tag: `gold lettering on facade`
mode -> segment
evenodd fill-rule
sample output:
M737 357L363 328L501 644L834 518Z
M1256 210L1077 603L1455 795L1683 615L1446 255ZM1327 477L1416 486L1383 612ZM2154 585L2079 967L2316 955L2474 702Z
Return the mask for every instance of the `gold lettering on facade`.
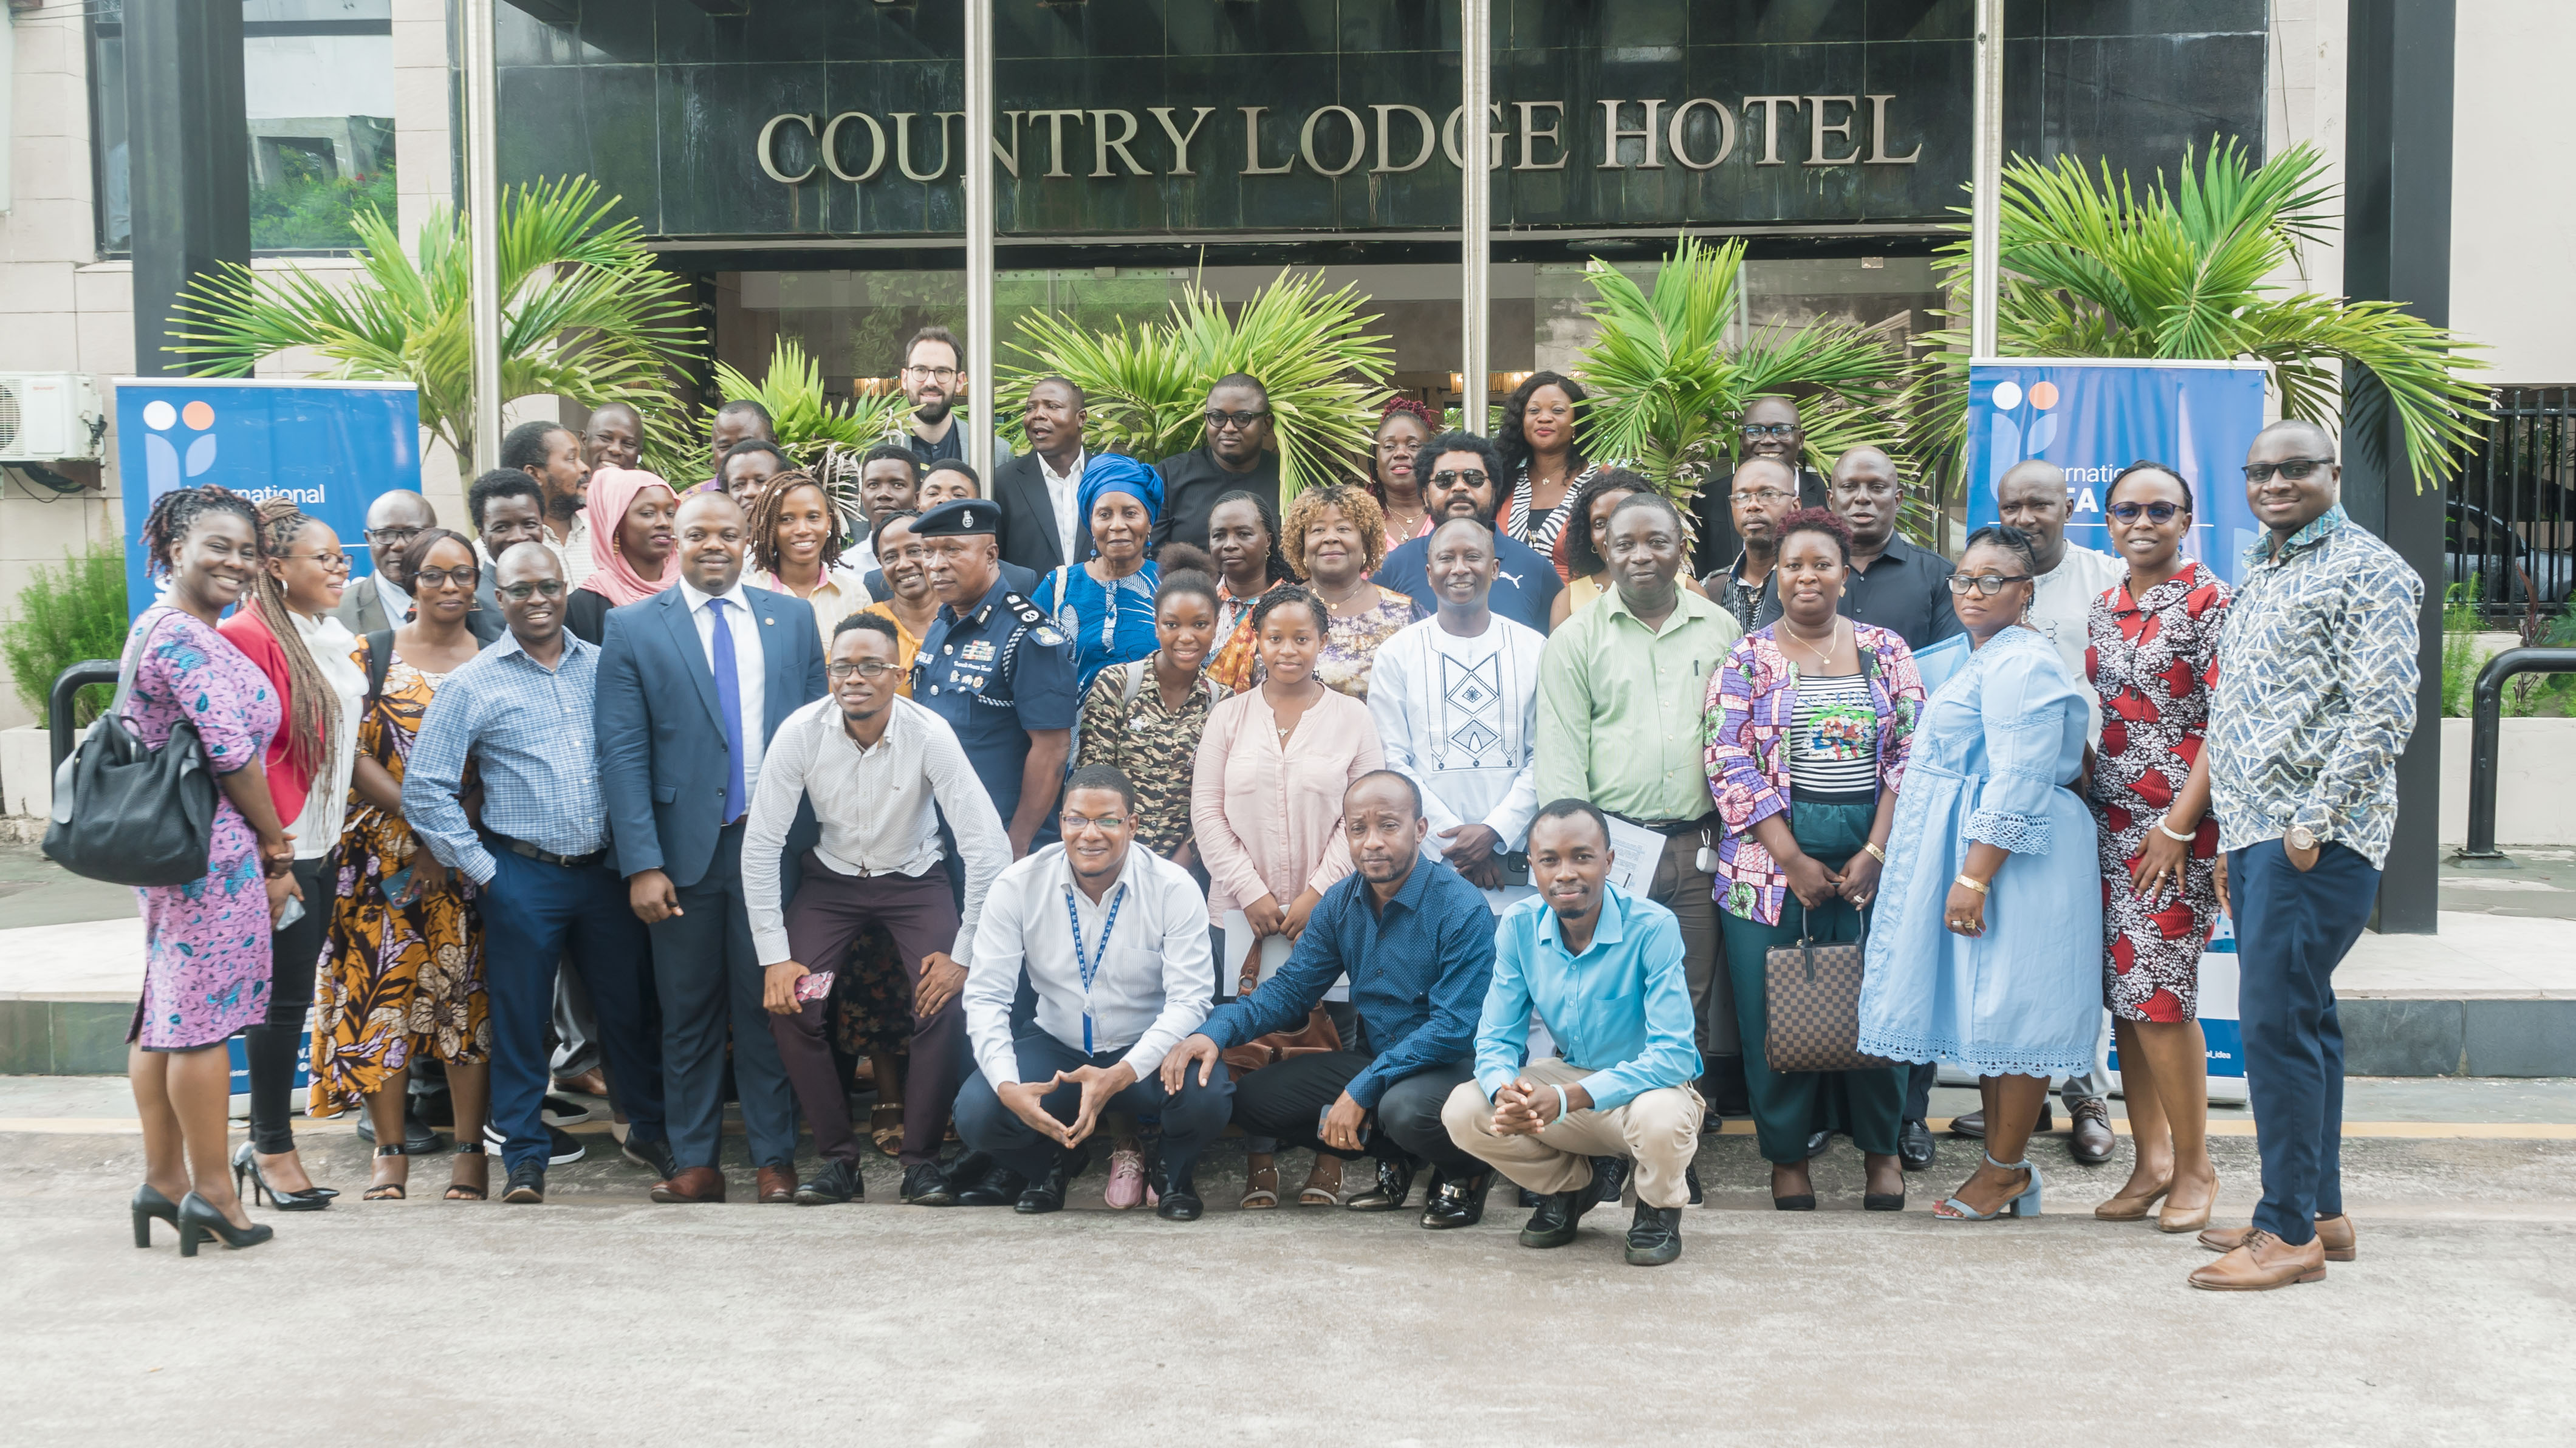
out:
M1869 164L1919 165L1923 145L1919 141L1913 151L1902 157L1892 155L1887 152L1888 123L1886 114L1888 103L1896 97L1892 94L1871 94L1866 98L1872 103L1872 149L1868 159Z
M1355 111L1337 104L1326 106L1309 113L1301 129L1299 150L1308 167L1323 176L1338 177L1356 168L1365 160L1368 146L1365 122ZM1318 123L1328 116L1338 116L1348 124L1349 156L1338 168L1327 168L1319 158L1316 145Z
M1132 175L1152 175L1126 147L1137 135L1138 119L1133 113L1122 109L1096 109L1091 112L1094 130L1095 166L1089 174L1095 179L1113 176L1109 163L1110 152L1115 151ZM1112 116L1123 122L1123 130L1113 136L1108 129Z
M1288 174L1294 168L1294 157L1275 167L1265 167L1259 164L1259 122L1267 107L1239 107L1245 121L1245 161L1241 174L1247 176Z
M1860 150L1855 144L1847 155L1834 156L1827 153L1827 135L1838 135L1847 144L1852 144L1852 132L1857 116L1857 97L1850 95L1812 95L1806 97L1810 120L1810 151L1803 164L1811 167L1855 164L1860 160ZM1835 104L1845 107L1844 119L1837 124L1827 124L1827 106Z
M1668 146L1675 160L1685 168L1697 171L1713 169L1731 154L1736 144L1737 126L1734 114L1721 102L1707 98L1691 98L1677 107L1668 121ZM1687 123L1693 111L1705 106L1713 113L1720 131L1717 152L1706 161L1693 160L1686 146Z
M1638 102L1606 99L1599 102L1603 110L1604 140L1603 158L1597 169L1625 169L1618 159L1619 144L1624 138L1641 141L1644 159L1639 164L1639 169L1663 169L1663 163L1658 152L1657 115L1664 102L1659 97ZM1642 104L1645 114L1642 129L1624 129L1619 124L1621 109L1630 104Z
M1378 164L1372 168L1373 174L1400 174L1418 169L1428 162L1438 144L1437 129L1430 115L1419 107L1407 104L1378 104L1371 107L1376 116ZM1390 134L1390 116L1399 112L1409 115L1419 128L1419 149L1413 159L1402 165L1391 164L1393 145Z
M1755 107L1760 106L1765 112L1762 158L1754 164L1765 166L1786 164L1777 152L1781 129L1778 118L1779 110L1784 106L1794 111L1801 106L1803 98L1795 95L1766 95L1744 97L1744 110L1748 119Z
M782 184L795 185L811 177L818 168L810 163L803 171L791 175L782 171L775 158L776 135L784 125L801 125L811 137L815 130L814 116L789 113L774 116L763 126L756 142L756 158L763 172L771 179Z
M1177 176L1192 176L1196 174L1189 163L1189 145L1214 108L1202 106L1195 108L1195 115L1187 133L1182 131L1173 122L1173 107L1153 107L1148 110L1158 121L1173 144L1176 155L1175 165L1167 174Z

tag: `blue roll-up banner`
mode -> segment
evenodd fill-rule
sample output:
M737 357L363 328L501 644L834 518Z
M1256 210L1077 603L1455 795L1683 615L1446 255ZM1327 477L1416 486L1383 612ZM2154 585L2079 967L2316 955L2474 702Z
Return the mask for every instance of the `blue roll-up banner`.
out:
M2247 504L2241 468L2254 437L2264 425L2269 364L2252 362L2138 361L2117 358L1976 362L1970 373L1970 420L1967 433L1968 523L1971 528L1999 521L1994 485L2009 468L2029 458L2053 462L2065 472L2073 505L2068 540L2116 556L2105 525L2104 492L2129 463L2150 459L2177 469L2193 494L2195 525L2185 551L2233 586L2241 581L2243 550L2254 541L2258 526Z
M374 499L391 490L421 491L421 465L417 389L410 383L245 379L119 379L114 384L127 560L129 615L138 615L157 595L139 536L154 501L175 488L217 484L253 499L284 496L334 529L352 560L352 578L372 572L362 523Z

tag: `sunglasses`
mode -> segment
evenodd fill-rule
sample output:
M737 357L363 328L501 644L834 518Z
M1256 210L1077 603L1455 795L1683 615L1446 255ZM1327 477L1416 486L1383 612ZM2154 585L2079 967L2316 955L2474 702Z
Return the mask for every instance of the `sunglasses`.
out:
M2276 472L2281 476L2294 481L2307 479L2317 468L2332 465L2332 459L2306 458L2284 459L2276 464L2248 464L2243 467L2243 475L2249 483L2260 484L2269 481Z
M1237 429L1247 429L1269 416L1267 410L1230 412L1211 409L1202 414L1206 425L1213 430L1222 430L1230 426Z
M2167 523L2175 516L2186 511L2182 505L2167 501L2159 501L2150 503L2122 502L2112 504L2107 511L2113 518L2122 522L2134 522L2142 515L2157 524Z
M1755 441L1767 437L1787 439L1798 431L1798 424L1776 424L1766 425L1746 424L1741 427L1741 434L1747 441Z
M1478 488L1486 485L1489 475L1481 470L1444 470L1431 475L1430 481L1436 486L1443 488L1453 487L1463 482L1467 487Z
M1952 594L1965 594L1972 590L1980 596L1989 597L1997 595L2009 584L2030 581L2032 575L2006 575L1987 573L1972 577L1954 574L1947 579Z

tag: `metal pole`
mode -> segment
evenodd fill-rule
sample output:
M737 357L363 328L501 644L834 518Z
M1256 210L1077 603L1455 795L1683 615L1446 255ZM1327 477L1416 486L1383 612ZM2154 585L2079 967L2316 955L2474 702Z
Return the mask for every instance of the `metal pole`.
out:
M2472 734L2466 846L2452 856L2459 866L2475 868L2514 868L2511 858L2496 848L2496 810L2500 754L2500 722L2503 688L2508 679L2527 672L2576 673L2576 647L2520 647L2501 651L2486 662L2473 686Z
M994 312L996 207L993 144L993 32L991 0L966 0L964 34L965 208L969 435L966 441L968 461L991 489L997 411L994 384L995 317Z
M2002 108L2004 57L2004 0L1977 0L1973 90L1971 355L1974 360L1992 359L1999 354L1998 321L2000 266L2000 177L2003 145Z
M1461 50L1462 102L1460 153L1462 157L1462 337L1461 418L1464 429L1479 434L1487 431L1489 332L1490 188L1489 148L1491 77L1491 0L1462 0Z
M495 133L494 0L464 0L460 8L462 73L464 87L466 202L469 248L469 324L473 397L471 471L477 475L496 468L502 438L501 311L498 227L500 205Z

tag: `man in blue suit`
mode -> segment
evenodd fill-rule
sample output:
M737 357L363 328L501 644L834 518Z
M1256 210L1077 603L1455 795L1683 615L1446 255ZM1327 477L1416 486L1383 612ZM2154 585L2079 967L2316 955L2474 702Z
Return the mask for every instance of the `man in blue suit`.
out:
M656 1202L722 1202L727 1186L720 1168L726 1027L733 1026L734 1073L763 1203L793 1201L795 1128L792 1091L768 1024L740 866L747 807L768 742L789 715L825 692L825 663L810 605L793 597L741 585L746 518L730 496L704 492L692 495L677 515L679 583L610 613L602 637L597 712L602 792L616 871L627 880L631 909L649 926L663 1034L666 1105L674 1172L651 1189Z

